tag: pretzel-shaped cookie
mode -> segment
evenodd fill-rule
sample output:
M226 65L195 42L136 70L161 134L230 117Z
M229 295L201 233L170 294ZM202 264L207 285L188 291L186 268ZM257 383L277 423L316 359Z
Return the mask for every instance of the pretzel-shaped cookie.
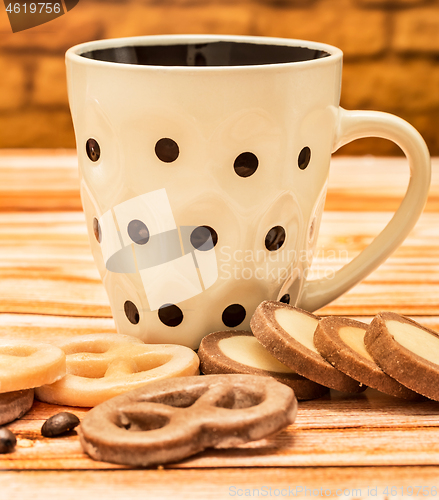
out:
M5 339L0 339L0 393L11 392L19 390L28 389L54 382L64 376L66 371L66 367L65 354L57 347L47 344L27 340Z
M199 358L191 349L182 346L167 344L146 345L138 338L116 334L95 334L75 337L56 344L66 353L67 369L67 375L61 380L53 384L41 387L36 390L36 397L40 400L50 403L73 406L93 407L117 395L144 385L158 379L198 374Z
M4 393L0 393L0 426L8 423L19 418L29 411L32 406L34 398L34 389L24 389L26 390L15 391Z
M93 459L135 466L147 466L178 461L209 447L228 448L266 437L293 423L297 413L297 401L291 388L269 377L230 374L226 375L209 375L198 377L187 377L157 382L114 398L90 410L82 421L79 432L82 447Z

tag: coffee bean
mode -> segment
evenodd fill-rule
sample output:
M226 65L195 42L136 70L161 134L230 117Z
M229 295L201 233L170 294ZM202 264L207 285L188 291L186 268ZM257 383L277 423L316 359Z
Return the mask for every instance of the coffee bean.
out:
M75 428L80 422L79 418L75 415L71 413L67 412L62 412L49 418L43 425L41 429L41 434L45 437L55 437L68 432Z
M0 428L0 454L8 453L12 452L15 447L16 443L16 438L14 434L8 429L3 427L4 428Z

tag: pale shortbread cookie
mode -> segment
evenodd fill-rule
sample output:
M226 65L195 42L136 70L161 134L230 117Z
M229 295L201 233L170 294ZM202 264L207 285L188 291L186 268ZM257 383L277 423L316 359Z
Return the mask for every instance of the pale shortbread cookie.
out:
M314 343L317 349L323 357L339 370L358 381L368 386L390 395L410 400L422 399L420 395L412 391L382 371L367 351L364 342L364 338L368 325L348 318L329 316L320 320L314 335Z
M160 344L146 345L138 338L116 334L93 334L71 338L56 344L66 353L67 367L67 375L61 380L54 384L42 386L36 390L36 396L39 400L51 403L72 406L93 407L108 399L156 380L198 374L199 358L190 348L176 345Z
M307 400L321 397L328 392L328 388L299 375L273 357L252 334L251 332L231 330L212 333L202 339L198 352L202 374L230 374L237 373L270 376L292 388L298 400Z
M251 320L250 326L254 335L269 352L278 360L299 374L315 382L330 388L345 392L357 393L365 390L366 386L353 379L335 368L319 354L313 342L314 333L319 322L319 318L301 309L279 302L265 301L258 306Z
M24 390L9 392L0 394L0 425L6 424L23 416L32 406L34 398L34 389L26 389Z
M64 352L59 348L49 344L40 343L27 340L4 339L0 339L0 393L10 392L24 389L28 389L55 382L64 376L66 372L66 361Z
M367 330L364 340L367 350L382 370L408 388L434 400L439 401L439 333L424 327L409 318L390 312L382 312L375 317Z

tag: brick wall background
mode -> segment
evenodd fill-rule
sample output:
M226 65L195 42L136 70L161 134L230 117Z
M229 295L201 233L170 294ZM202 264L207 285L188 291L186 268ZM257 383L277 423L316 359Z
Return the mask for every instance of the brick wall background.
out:
M309 39L336 45L344 51L344 72L341 105L349 109L373 109L395 113L412 123L423 135L433 155L439 155L439 0L125 0L80 0L79 4L67 14L45 25L15 34L11 31L4 6L0 4L0 147L75 147L74 135L68 108L64 67L64 51L72 45L95 39L152 34L185 33L215 33L274 36ZM364 139L342 148L344 154L398 154L399 150L392 143L382 140Z

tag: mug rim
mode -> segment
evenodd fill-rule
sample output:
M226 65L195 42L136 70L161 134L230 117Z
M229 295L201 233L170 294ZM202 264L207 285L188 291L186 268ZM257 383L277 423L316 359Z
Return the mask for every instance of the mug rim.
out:
M173 35L146 35L142 36L113 38L86 42L73 46L66 51L66 61L87 66L97 66L110 68L122 67L126 70L132 70L139 71L152 70L192 72L215 72L228 70L235 71L246 71L265 68L292 68L313 65L320 65L332 64L338 60L342 60L343 56L342 50L334 46L324 43L305 40L276 37L232 35L171 34ZM105 61L83 57L85 53L96 50L117 48L122 47L163 45L194 44L214 42L222 42L220 41L268 45L281 45L293 47L301 47L314 50L320 50L329 54L322 58L291 62L280 62L261 64L237 65L207 66L170 66L150 64L144 65Z

